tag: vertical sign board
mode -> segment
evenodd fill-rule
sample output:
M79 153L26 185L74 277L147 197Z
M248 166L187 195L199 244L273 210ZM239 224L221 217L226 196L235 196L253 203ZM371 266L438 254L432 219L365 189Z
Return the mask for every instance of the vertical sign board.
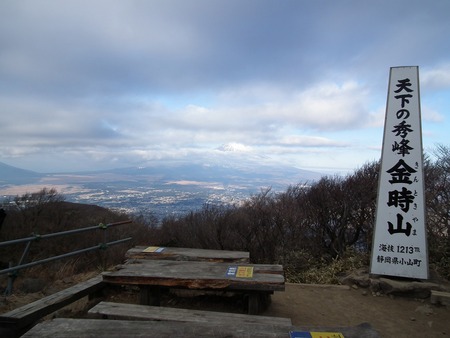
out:
M376 221L374 232L371 262L371 273L375 274L424 279L428 279L428 255L426 237L423 164L418 67L394 67L390 69L390 74L383 143L382 158L379 179Z

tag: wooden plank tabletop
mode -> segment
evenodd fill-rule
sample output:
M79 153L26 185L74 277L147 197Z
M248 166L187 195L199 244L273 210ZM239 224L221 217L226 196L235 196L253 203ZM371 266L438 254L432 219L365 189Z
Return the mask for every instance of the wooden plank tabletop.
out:
M136 247L129 249L126 254L126 258L133 259L153 259L162 260L166 259L170 260L193 261L226 262L236 262L249 263L250 256L248 252L237 251L217 250L198 249L150 246L149 247L143 246L136 246Z
M186 261L152 260L131 260L129 263L119 266L117 271L109 272L103 274L103 280L108 283L126 285L128 284L153 286L176 287L194 289L248 290L265 292L284 291L285 287L285 283L282 266L278 265L241 264Z

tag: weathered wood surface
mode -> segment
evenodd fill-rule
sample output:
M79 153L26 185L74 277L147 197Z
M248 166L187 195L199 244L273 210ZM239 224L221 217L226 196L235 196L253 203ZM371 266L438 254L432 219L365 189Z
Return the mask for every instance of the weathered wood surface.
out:
M246 266L253 267L254 272L261 274L275 274L284 275L284 270L282 265L276 264L260 264L238 263L223 263L227 268L233 266L237 267L242 266ZM148 264L153 265L154 260L140 259L128 259L125 264L117 266L120 269L127 265L132 264L144 264L142 265ZM221 263L223 262L206 262L209 263ZM192 262L186 262L186 264L190 264ZM182 262L179 263L183 264Z
M266 265L244 264L239 266L253 267L253 277L247 278L232 276L227 276L227 271L230 266L237 266L234 264L188 261L150 260L134 260L127 264L120 266L117 271L105 273L103 275L103 280L108 283L127 285L126 284L185 288L193 289L250 290L265 292L284 291L285 287L285 282L283 274L279 273L266 273L269 270L282 272L282 266L276 265L272 266Z
M105 285L100 275L87 281L80 283L61 291L15 309L4 314L0 315L0 337L18 337L32 325L43 317L52 313L86 296L94 294L102 289Z
M67 319L59 318L46 322L40 323L22 337L58 337L62 338L67 337L75 337L79 338L84 337L156 337L160 338L171 337L169 338L180 337L186 338L195 337L281 337L287 338L289 331L288 327L279 327L272 325L254 325L248 324L242 325L238 324L232 325L220 325L216 323L192 323L157 321L135 321L92 319Z
M137 246L127 251L126 258L131 259L150 259L163 260L196 261L200 261L238 263L249 263L250 256L248 252L237 251L217 250L196 249L186 248L161 247L162 251L160 252L143 252L148 247L144 246Z
M229 313L210 311L205 311L175 308L150 306L142 305L118 303L106 302L101 302L89 310L89 315L105 316L109 319L136 320L149 320L204 323L216 323L224 325L247 324L266 324L290 327L292 323L290 318L259 316L243 314Z
M11 324L16 324L25 325L34 322L47 315L71 303L97 291L104 287L104 283L100 275L93 278L58 292L8 312L0 315L0 326Z
M193 323L173 322L169 323L164 321L136 321L114 320L90 319L70 319L59 318L39 324L26 333L23 337L47 337L51 338L58 337L62 338L69 337L75 337L79 338L90 337L155 337L166 338L181 337L185 338L202 337L218 337L239 338L243 337L247 338L258 337L284 338L289 337L289 331L317 331L340 332L347 338L379 338L378 333L367 324L360 325L353 327L337 327L310 328L278 326L267 324L246 324L222 325L215 323Z

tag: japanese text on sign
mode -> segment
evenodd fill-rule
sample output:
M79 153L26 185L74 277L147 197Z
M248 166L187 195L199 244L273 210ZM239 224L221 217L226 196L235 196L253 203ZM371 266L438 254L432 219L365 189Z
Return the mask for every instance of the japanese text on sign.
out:
M428 278L428 271L425 224L422 149L418 71L418 67L391 67L383 144L383 150L378 192L377 211L372 254L371 273L416 278Z

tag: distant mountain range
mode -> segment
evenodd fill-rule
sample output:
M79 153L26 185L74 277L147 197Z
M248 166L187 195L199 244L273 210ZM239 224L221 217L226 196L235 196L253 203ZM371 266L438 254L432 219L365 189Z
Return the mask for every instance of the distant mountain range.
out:
M194 163L182 162L159 162L148 166L120 168L109 170L69 173L56 173L44 174L13 167L0 162L0 196L6 197L20 195L26 192L35 192L45 187L49 188L54 187L69 201L97 205L132 213L145 213L152 212L161 218L170 215L178 215L201 208L205 203L222 204L236 203L269 187L274 191L285 191L289 185L301 184L319 179L323 174L243 157L242 154L227 153L225 162L219 155L217 158L211 157L207 161Z
M11 166L4 163L0 162L0 186L9 185L26 184L35 182L40 179L44 175L28 170L26 170Z

